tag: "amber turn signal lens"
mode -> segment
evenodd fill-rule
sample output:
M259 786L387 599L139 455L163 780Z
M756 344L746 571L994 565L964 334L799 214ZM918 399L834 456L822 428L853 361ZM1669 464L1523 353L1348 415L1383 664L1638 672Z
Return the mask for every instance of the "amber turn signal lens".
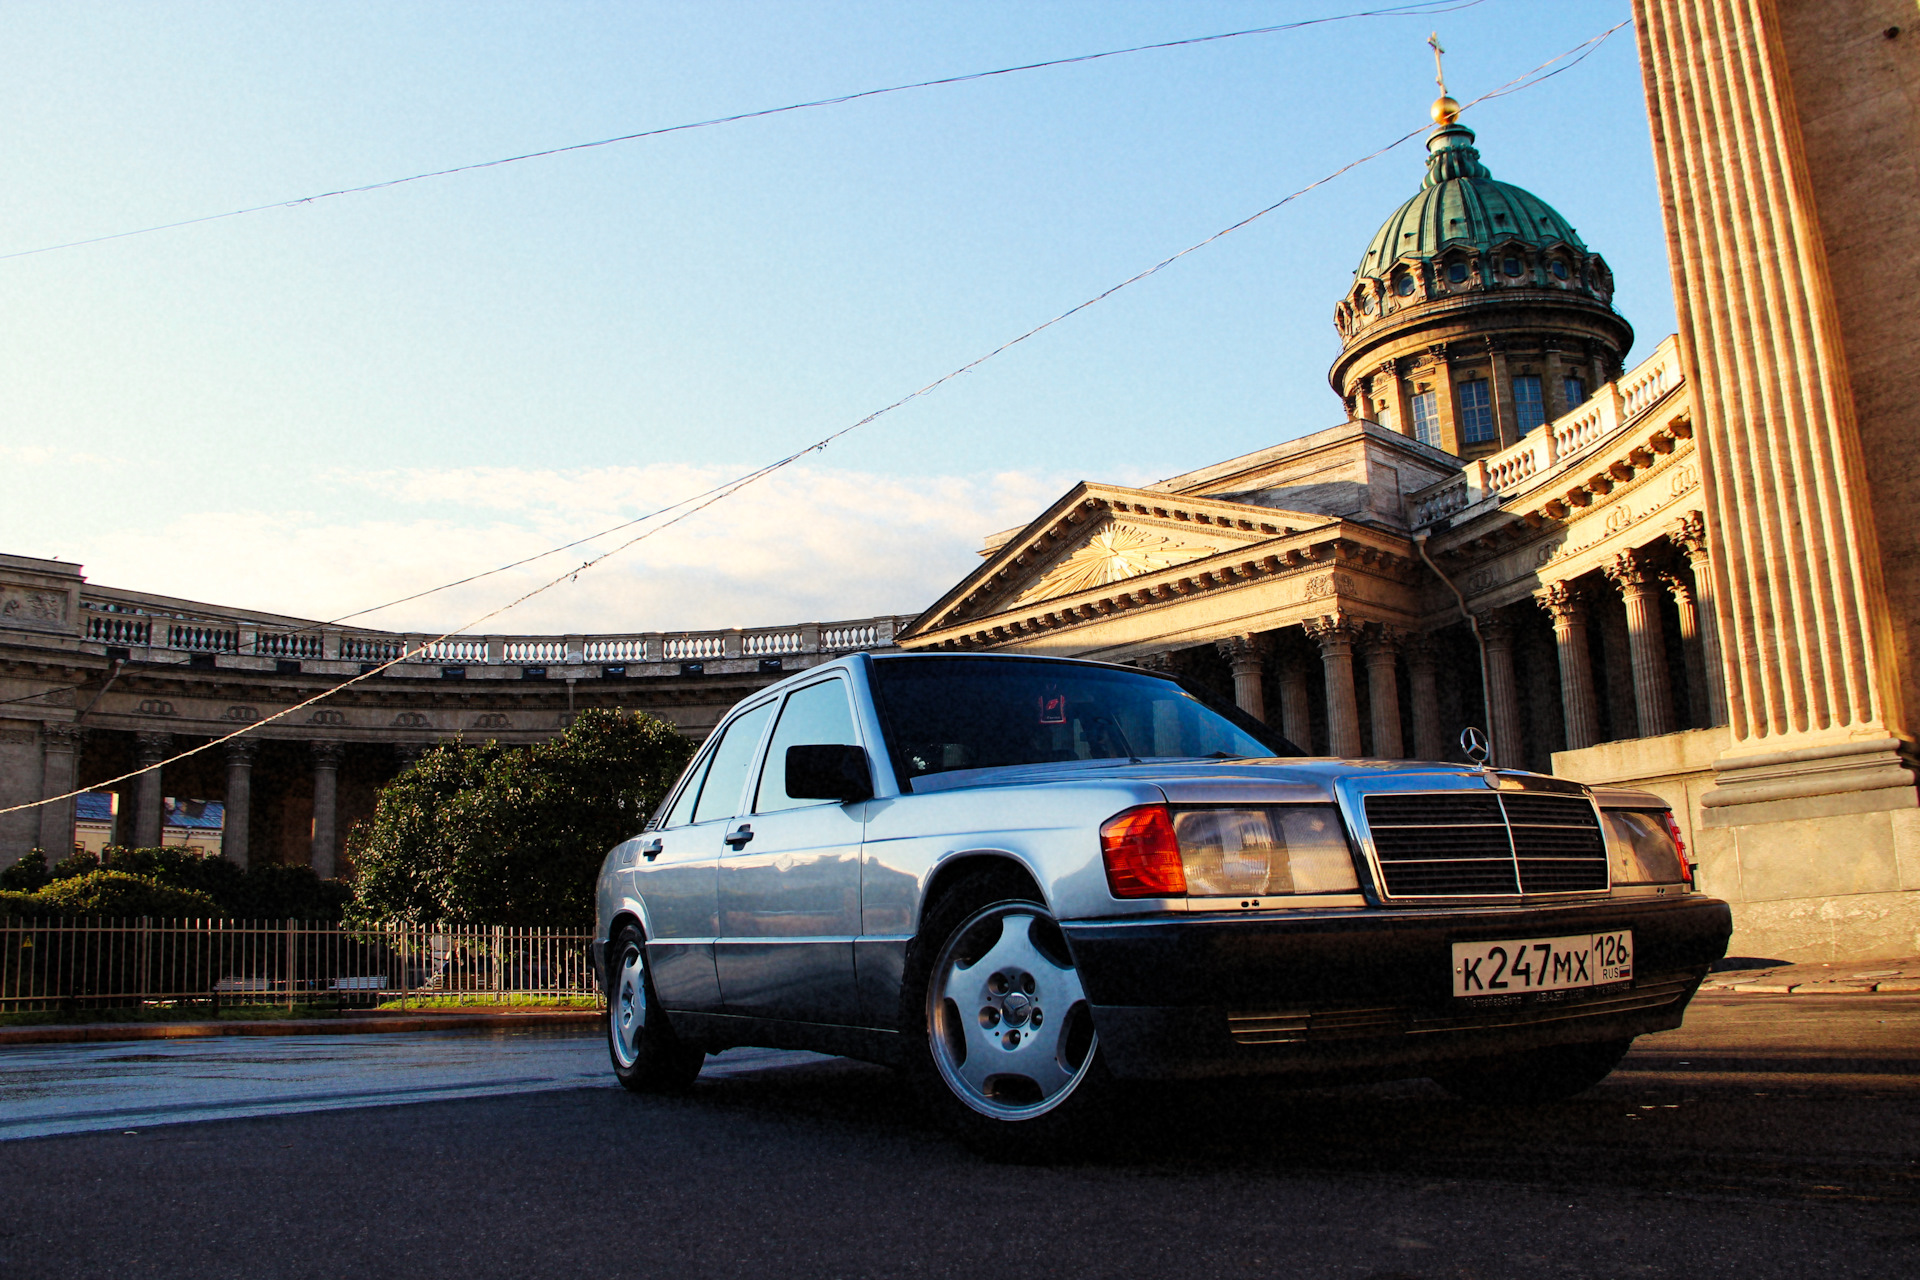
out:
M1187 891L1185 871L1171 816L1165 805L1145 805L1121 812L1102 825L1100 833L1103 860L1111 893L1117 898L1169 897L1184 895Z

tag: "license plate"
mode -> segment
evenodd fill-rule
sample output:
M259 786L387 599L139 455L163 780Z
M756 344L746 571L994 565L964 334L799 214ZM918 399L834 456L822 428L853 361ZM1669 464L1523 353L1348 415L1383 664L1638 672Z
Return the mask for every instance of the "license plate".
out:
M1599 934L1474 943L1456 943L1452 945L1453 995L1457 998L1500 996L1591 987L1632 980L1633 944L1631 931L1624 930Z

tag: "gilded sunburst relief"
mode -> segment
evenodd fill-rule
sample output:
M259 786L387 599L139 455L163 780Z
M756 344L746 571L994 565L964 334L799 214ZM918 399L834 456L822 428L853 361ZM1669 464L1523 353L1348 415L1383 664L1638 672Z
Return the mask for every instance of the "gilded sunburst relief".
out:
M1086 543L1019 596L1014 603L1025 603L1036 599L1066 595L1177 565L1218 553L1220 547L1182 542L1130 525L1114 522L1093 535Z

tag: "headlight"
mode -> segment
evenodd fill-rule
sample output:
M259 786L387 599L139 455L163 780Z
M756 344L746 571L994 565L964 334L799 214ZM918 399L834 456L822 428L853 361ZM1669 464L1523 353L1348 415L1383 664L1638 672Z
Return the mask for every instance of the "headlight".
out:
M1291 805L1255 808L1170 810L1161 804L1127 810L1102 826L1102 847L1110 888L1116 897L1184 896L1241 898L1357 891L1359 885L1339 814L1330 806Z
M1686 883L1689 878L1665 813L1605 809L1603 813L1613 883L1617 885L1666 884Z

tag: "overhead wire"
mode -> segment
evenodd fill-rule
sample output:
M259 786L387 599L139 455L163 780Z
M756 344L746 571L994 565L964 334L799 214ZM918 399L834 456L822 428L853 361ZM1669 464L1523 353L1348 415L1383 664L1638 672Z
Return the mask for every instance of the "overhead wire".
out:
M658 533L677 524L812 453L822 451L850 433L968 373L1015 346L1260 219L1354 169L1393 150L1428 130L1425 124L1139 272L856 421L780 459L719 486L673 518L643 531L490 611L293 705L160 761L56 796L0 808L1 815L73 798L88 791L109 787L200 754L313 706L331 696L430 651L432 647L507 612ZM1546 69L1571 58L1563 71L1583 60L1629 22L1629 18L1458 108L1461 113L1485 101L1541 83L1559 71L1542 74Z
M1485 0L1414 0L1405 4L1047 60L860 91L667 126L449 167L154 225L0 254L0 260L31 256L241 217L276 209L294 208L330 199L388 189L417 182L646 139L922 89L954 85L1030 71L1080 64L1114 57L1276 33L1364 18L1438 15L1473 7Z

